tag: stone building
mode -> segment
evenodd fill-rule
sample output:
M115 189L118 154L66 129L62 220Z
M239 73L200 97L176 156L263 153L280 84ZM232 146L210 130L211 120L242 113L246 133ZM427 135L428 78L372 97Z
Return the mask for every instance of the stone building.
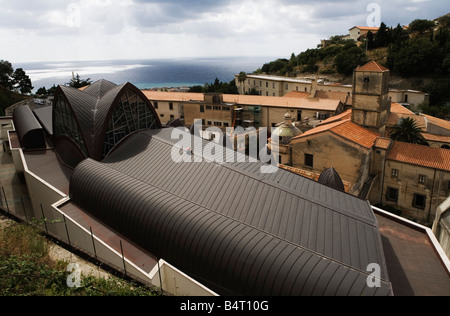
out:
M317 127L291 139L289 144L292 167L318 175L330 168L334 169L349 186L347 192L368 200L374 205L385 205L397 210L407 217L425 223L432 223L436 208L450 195L450 150L446 149L449 141L447 134L450 130L450 124L446 121L420 114L415 114L399 104L389 102L387 85L390 71L373 61L356 69L354 75L353 108L320 123ZM413 117L422 129L431 146L416 145L394 141L388 137L391 128L405 117Z

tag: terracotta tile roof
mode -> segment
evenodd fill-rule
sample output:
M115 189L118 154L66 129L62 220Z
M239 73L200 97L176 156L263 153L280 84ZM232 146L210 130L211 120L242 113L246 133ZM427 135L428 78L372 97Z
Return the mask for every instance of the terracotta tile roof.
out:
M390 70L383 66L382 66L378 63L376 61L372 61L362 66L357 68L356 70L359 71L366 71L381 72L388 71Z
M287 94L283 96L286 98L286 97L293 98L306 98L310 96L310 93L306 92L294 91L292 91Z
M450 121L449 121L424 114L421 114L421 116L425 117L429 122L430 123L446 129L450 130Z
M291 108L298 108L315 110L336 111L340 103L339 100L326 99L320 100L312 100L305 98L296 98L274 97L264 96L242 95L223 94L223 101L226 103L236 103L242 105L259 105L272 107ZM146 90L141 90L149 100L160 101L173 101L178 102L191 101L204 101L204 93L165 92Z
M352 114L352 110L350 109L346 111L345 111L340 114L333 116L323 121L316 126L320 126L324 125L338 121L346 120L351 119Z
M427 125L426 121L424 117L419 115L413 114L396 113L392 112L389 116L387 121L387 125L388 127L392 127L398 124L401 118L413 118L418 126L419 127L424 131L428 130L427 129Z
M360 29L361 30L374 31L378 31L379 29L379 27L372 27L360 26L356 26L352 28L349 30L356 28Z
M391 102L391 112L397 113L400 114L408 114L413 115L416 114L405 107L398 103Z
M147 90L142 90L142 91L147 98L151 101L173 101L177 102L193 100L196 101L203 101L204 99L204 94L202 93L195 93L173 92L166 92Z
M428 133L422 133L422 134L427 141L433 141L445 143L450 143L450 136L437 135Z
M380 137L376 139L374 146L375 147L383 149L388 149L392 141L390 138L382 137Z
M343 104L346 104L348 101L348 99L352 99L351 98L347 92L330 91L326 91L320 90L321 91L316 91L315 98L322 99L336 99L340 100Z
M441 170L450 171L450 150L419 145L400 142L394 142L387 159L406 163L416 165L437 169Z
M224 102L231 103L236 103L242 105L262 105L270 107L293 108L298 108L316 110L336 111L338 107L341 102L338 100L332 100L322 99L322 100L303 98L296 98L276 97L264 96L242 95L230 95L224 94L223 97Z
M346 139L368 149L372 147L377 139L380 135L358 125L354 123L349 119L345 120L339 121L325 125L320 126L308 131L301 135L297 137L293 138L293 142L297 139L301 139L308 136L324 132L330 132L336 135Z

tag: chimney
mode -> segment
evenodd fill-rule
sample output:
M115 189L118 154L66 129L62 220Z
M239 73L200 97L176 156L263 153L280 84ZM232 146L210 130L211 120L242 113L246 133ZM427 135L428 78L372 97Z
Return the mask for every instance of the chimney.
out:
M314 99L317 91L318 85L318 77L316 76L315 78L311 80L311 85L312 83L311 87L310 96L309 94L308 98L313 99Z

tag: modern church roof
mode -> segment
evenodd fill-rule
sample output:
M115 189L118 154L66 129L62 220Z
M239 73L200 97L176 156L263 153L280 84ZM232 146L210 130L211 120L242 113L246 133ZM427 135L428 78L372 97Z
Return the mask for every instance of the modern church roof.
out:
M169 262L220 294L249 295L393 295L388 276L377 221L369 203L281 169L272 174L262 174L260 168L267 165L261 162L236 162L232 163L208 162L217 157L204 152L209 143L203 142L204 158L199 162L182 162L182 158L171 159L171 155L184 152L172 137L173 129L145 131L134 134L119 146L101 163L88 158L79 164L71 177L70 194L72 202L95 216L151 253ZM368 266L375 263L380 267L381 287L369 287L367 281L369 277ZM239 154L228 149L221 149L229 159ZM193 159L199 157L194 149Z
M104 158L114 146L131 133L144 129L161 128L161 124L153 107L143 93L133 85L129 83L118 85L106 80L99 80L83 90L73 88L65 86L59 86L55 94L53 109L52 129L55 145L60 152L77 151L79 158L74 161L81 161L83 156L98 160ZM63 157L65 154L60 153Z

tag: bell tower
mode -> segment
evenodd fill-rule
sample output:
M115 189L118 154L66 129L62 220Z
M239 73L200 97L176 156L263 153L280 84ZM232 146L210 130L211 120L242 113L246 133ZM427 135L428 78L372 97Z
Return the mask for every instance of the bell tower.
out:
M372 61L365 65L356 69L353 78L353 99L352 122L378 133L384 135L387 121L391 108L391 103L389 97L389 77L390 71L376 62Z

